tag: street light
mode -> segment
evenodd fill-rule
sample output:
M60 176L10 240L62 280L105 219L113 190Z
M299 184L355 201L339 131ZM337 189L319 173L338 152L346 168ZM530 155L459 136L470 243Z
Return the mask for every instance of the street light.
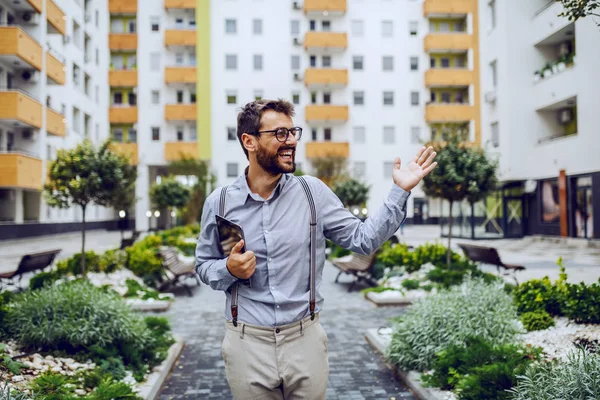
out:
M119 217L121 218L125 218L126 214L127 213L123 210L120 210L119 213Z
M154 216L157 218L160 217L160 213L161 214L159 210L157 210L154 212Z

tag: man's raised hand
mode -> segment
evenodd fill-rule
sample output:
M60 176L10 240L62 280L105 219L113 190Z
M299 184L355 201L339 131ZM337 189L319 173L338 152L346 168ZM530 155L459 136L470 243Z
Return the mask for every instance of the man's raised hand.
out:
M395 184L407 191L411 191L419 182L437 166L437 162L432 162L437 154L431 146L427 148L422 147L414 158L405 169L401 169L401 161L399 157L395 159L392 175Z

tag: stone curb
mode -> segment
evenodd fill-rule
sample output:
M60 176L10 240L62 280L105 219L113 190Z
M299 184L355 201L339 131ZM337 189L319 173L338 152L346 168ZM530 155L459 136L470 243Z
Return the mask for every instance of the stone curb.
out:
M167 357L161 364L161 365L155 368L156 372L152 372L146 381L139 388L138 395L145 400L153 400L157 399L162 386L167 379L174 365L178 359L184 347L184 342L183 338L179 336L175 336L175 343L170 348L168 352Z
M153 302L141 301L135 301L130 303L131 308L136 311L145 312L163 312L167 311L170 307L173 301L158 300Z
M412 304L412 299L381 299L373 298L372 293L366 293L365 298L378 307L401 306L408 306Z

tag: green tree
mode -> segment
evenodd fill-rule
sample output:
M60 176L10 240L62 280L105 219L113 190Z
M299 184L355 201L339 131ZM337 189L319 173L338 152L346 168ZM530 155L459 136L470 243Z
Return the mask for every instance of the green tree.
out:
M311 164L315 172L316 177L322 180L328 187L333 187L336 183L344 180L348 178L347 169L347 161L345 157L329 156L324 156L311 159Z
M170 212L174 208L181 208L186 205L190 196L190 189L172 177L163 178L160 184L154 183L150 189L150 196L151 200L156 207L160 209L166 209Z
M450 207L447 258L448 269L451 265L451 245L453 220L452 209L454 203L466 200L472 204L483 199L497 187L496 169L498 164L488 158L482 149L472 147L459 140L461 133L450 136L446 142L435 142L431 144L438 154L436 160L438 164L435 170L423 179L423 190L427 196L448 200Z
M120 192L133 186L137 177L137 170L135 166L130 165L130 160L127 156L111 151L110 146L110 141L105 141L98 149L87 139L72 149L62 149L58 151L56 160L50 163L48 180L44 187L44 197L49 206L60 208L68 208L72 206L80 206L82 211L82 254L85 254L86 214L87 207L92 203L107 207L112 206L119 201ZM81 257L81 275L86 276L85 257Z
M562 3L564 10L559 16L567 17L569 21L577 21L578 19L590 16L600 17L600 11L595 11L600 8L600 0L557 0Z
M216 176L211 172L209 163L203 160L184 157L180 160L174 161L169 164L168 169L169 173L175 175L180 175L188 177L195 177L195 183L192 188L188 201L183 210L183 217L186 224L191 224L199 221L207 193L211 193L214 189L216 184ZM188 183L192 183L188 178Z
M358 206L365 204L368 199L369 186L355 179L348 179L335 184L333 191L342 202L345 207Z

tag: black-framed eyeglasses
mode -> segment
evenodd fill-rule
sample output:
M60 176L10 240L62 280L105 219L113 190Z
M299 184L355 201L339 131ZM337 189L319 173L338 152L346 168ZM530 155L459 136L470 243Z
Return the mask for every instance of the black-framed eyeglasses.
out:
M274 130L259 131L251 133L254 135L258 135L262 133L273 133L273 134L279 142L286 142L288 139L291 133L298 142L302 135L302 128L298 127L288 128L282 127Z

